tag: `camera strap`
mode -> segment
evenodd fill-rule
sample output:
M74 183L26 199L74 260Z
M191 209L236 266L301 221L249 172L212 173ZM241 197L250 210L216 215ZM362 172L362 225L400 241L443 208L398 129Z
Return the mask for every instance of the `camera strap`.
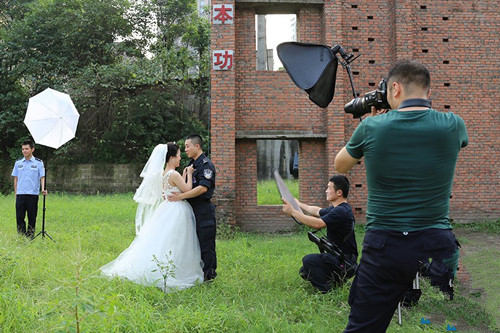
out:
M421 106L429 108L431 108L431 101L427 99L413 98L414 99L409 99L405 100L399 105L398 109L406 108L410 107Z

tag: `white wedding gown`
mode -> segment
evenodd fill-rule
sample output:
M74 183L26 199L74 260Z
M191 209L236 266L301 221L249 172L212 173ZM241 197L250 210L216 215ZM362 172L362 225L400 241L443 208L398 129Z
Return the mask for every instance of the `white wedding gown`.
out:
M173 202L165 200L156 209L151 218L146 221L129 247L125 250L113 261L101 267L102 274L111 277L117 276L145 286L156 286L166 292L188 288L199 282L203 282L203 274L199 243L197 237L194 213L189 203L185 201ZM179 191L178 187L173 187L168 183L168 179L173 170L163 176L163 186L165 198L172 192ZM160 266L168 266L171 272L165 280ZM157 258L161 265L154 261L153 256Z

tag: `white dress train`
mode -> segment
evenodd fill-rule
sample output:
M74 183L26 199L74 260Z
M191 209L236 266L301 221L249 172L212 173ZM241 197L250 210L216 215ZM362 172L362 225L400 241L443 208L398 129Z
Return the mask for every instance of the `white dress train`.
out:
M188 288L203 280L202 263L199 244L196 233L195 217L191 207L186 201L172 202L165 200L157 208L150 219L144 223L139 233L127 249L122 252L115 260L101 267L102 274L111 277L117 276L145 286L156 286L166 292ZM170 186L168 179L173 170L163 176L163 185L165 197L175 191L180 191L177 187ZM168 274L166 281L159 266L168 266L173 274ZM155 263L153 255L161 264Z

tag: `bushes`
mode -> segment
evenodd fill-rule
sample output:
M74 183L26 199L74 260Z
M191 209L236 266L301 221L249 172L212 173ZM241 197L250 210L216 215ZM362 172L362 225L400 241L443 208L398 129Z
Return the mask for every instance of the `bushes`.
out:
M0 193L3 195L8 195L13 192L13 187L12 185L4 176L0 175Z

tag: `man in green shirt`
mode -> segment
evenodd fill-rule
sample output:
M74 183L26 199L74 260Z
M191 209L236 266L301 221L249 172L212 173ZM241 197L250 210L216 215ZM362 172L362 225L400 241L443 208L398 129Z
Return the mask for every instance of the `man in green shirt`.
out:
M400 60L392 67L387 77L387 99L393 110L388 112L372 109L372 114L359 124L348 143L335 157L335 169L340 172L347 172L364 156L368 189L367 219L366 232L361 260L351 288L349 299L351 310L346 332L385 332L399 301L406 290L410 288L416 273L423 266L429 267L429 274L433 282L452 295L452 288L446 285L455 275L458 262L458 244L451 230L449 215L449 201L457 157L460 150L469 143L464 121L454 113L443 113L432 109L428 100L430 93L430 75L425 66L414 61Z

